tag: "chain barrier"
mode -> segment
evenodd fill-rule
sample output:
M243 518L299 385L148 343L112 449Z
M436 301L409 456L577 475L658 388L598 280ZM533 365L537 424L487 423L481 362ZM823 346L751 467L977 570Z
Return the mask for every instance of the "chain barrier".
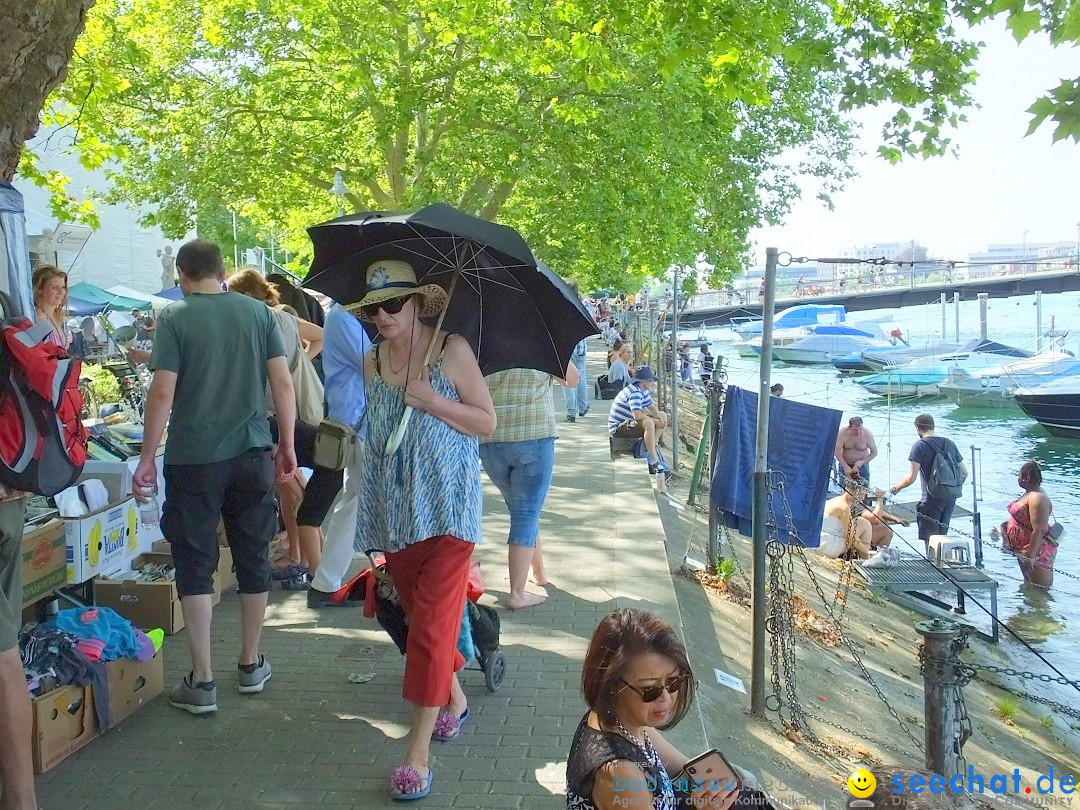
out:
M766 701L766 708L777 711L782 724L789 726L812 741L817 741L806 720L805 713L797 695L794 612L794 579L790 551L779 539L776 524L770 512L768 528L769 538L766 547L766 555L769 565L769 592L767 596L766 630L770 637L770 654L772 669L773 701ZM785 706L788 711L788 718L782 716ZM781 684L781 669L784 677Z
M863 678L873 689L894 719L920 753L924 751L923 742L911 730L888 700L885 694L875 681L860 656L857 644L848 636L825 594L805 554L804 546L795 527L790 505L787 499L782 475L772 488L778 492L783 510L788 532L793 541L788 552L790 566L790 548L797 551L811 581L838 635L862 673Z

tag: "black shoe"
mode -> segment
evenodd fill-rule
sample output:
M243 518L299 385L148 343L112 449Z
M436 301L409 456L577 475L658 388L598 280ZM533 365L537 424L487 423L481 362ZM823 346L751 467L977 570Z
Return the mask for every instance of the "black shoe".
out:
M666 467L659 464L648 464L649 475L663 474L665 478L665 481L670 480L673 474L671 470Z
M584 411L580 411L578 414L579 417L585 417L589 411L589 407L586 407Z
M307 606L312 609L328 608L348 606L350 603L346 600L339 602L331 601L332 593L321 591L310 586L307 591ZM361 604L358 601L351 604Z
M571 423L573 423L576 421L576 417L573 415L566 415L566 420Z

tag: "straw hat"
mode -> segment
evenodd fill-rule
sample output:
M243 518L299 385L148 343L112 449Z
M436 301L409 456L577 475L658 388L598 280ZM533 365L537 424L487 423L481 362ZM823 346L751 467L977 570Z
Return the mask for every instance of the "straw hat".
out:
M349 305L346 310L356 313L361 313L360 317L366 320L361 308L391 299L409 295L416 295L422 298L423 303L419 313L421 317L430 317L439 313L447 305L447 292L437 284L418 285L414 269L408 262L394 259L383 259L372 263L366 270L367 292L359 302Z

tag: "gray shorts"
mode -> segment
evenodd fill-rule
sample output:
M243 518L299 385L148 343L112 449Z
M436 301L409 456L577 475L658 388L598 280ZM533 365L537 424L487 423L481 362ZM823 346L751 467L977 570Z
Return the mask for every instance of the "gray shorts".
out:
M22 602L21 559L20 551L27 498L18 499L0 502L0 652L16 647L18 642L18 632L21 626Z

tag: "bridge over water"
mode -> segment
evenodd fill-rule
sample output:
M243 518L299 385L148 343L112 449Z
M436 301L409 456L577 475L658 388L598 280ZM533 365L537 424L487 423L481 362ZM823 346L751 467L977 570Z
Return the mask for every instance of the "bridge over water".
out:
M777 297L776 310L799 304L841 304L850 312L873 310L887 310L939 302L943 292L951 303L955 294L962 300L975 299L979 293L985 293L993 299L1035 294L1038 290L1046 294L1080 290L1080 269L1035 271L1011 275L952 281L943 281L859 289L850 281L845 292L799 297ZM763 315L761 302L727 304L731 293L719 291L700 294L691 298L688 306L680 315L680 326L728 324L733 317Z

